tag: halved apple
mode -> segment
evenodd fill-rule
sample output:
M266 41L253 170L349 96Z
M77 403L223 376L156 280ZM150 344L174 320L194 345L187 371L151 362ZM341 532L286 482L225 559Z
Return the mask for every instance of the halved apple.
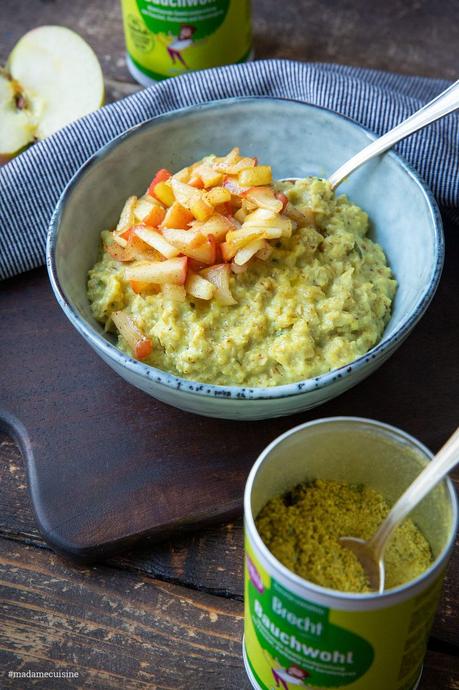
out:
M9 77L4 71L0 71L0 164L6 162L20 152L33 141L34 137L35 127L32 114L29 109L27 100L23 94L20 85Z
M8 59L7 69L12 78L20 84L29 103L35 124L35 137L42 139L52 134L62 127L100 107L104 99L104 85L102 72L98 59L89 45L76 33L67 28L59 26L41 26L25 34L15 46Z

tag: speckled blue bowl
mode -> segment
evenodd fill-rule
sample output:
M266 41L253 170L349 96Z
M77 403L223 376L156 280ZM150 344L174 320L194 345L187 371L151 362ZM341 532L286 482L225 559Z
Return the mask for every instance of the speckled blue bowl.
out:
M221 101L186 109L158 117L131 130L104 147L79 170L61 196L50 225L47 247L48 270L55 296L70 321L106 363L130 383L156 398L179 408L207 416L252 420L292 414L318 405L340 394L366 377L384 362L404 340L426 310L437 288L443 264L444 245L440 215L432 195L414 171L393 152L367 164L341 185L340 190L369 213L372 223L372 237L383 246L399 284L391 319L380 342L369 352L347 366L316 378L269 388L245 388L234 386L214 386L179 378L130 358L116 348L113 340L92 317L86 293L87 272L97 259L101 229L115 225L126 196L141 193L146 187L154 170L163 167L177 170L211 152L222 154L238 144L246 155L255 155L272 164L275 177L318 175L325 177L367 144L372 135L352 121L325 109L293 101L268 98L250 98Z

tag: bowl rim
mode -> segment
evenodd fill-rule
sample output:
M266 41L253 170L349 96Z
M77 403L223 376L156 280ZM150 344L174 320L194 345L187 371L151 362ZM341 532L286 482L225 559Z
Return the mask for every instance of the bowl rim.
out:
M155 127L157 123L171 121L201 110L219 109L228 105L239 105L267 101L283 104L289 103L316 110L325 112L364 132L370 140L378 137L374 132L349 117L322 106L295 99L269 96L249 96L228 98L192 105L152 117L130 128L108 142L95 152L72 176L60 196L49 224L46 246L46 262L50 283L57 301L76 330L107 359L128 370L137 376L148 379L161 386L199 396L239 400L268 400L291 397L316 391L350 376L356 370L364 368L370 361L380 365L385 358L385 353L406 337L424 314L438 287L443 267L445 250L442 220L438 205L431 191L415 169L397 153L391 150L385 154L395 159L397 163L422 191L428 203L434 236L434 251L431 276L412 311L388 338L382 337L378 343L366 353L345 365L319 376L285 384L269 387L257 387L230 385L215 385L183 378L129 357L94 329L77 311L70 303L58 277L55 251L63 210L68 197L89 168L112 151L123 141L140 131Z

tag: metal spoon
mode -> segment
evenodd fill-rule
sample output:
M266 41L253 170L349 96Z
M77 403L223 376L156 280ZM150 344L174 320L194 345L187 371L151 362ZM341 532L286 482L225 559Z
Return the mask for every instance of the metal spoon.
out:
M362 565L367 576L372 590L382 593L385 585L384 550L388 541L394 530L413 509L445 476L459 461L459 427L433 459L412 483L395 504L374 535L368 541L350 536L340 538L340 542L352 551L357 557Z
M337 169L329 178L333 190L353 172L369 160L389 149L403 139L437 120L442 118L459 108L459 79L447 89L411 116L382 136L378 138L371 143ZM289 177L279 181L295 181L303 178Z

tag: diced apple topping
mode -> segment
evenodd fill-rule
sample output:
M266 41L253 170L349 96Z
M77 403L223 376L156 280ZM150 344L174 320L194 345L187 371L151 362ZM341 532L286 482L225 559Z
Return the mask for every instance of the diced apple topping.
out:
M153 262L136 262L125 268L125 276L127 280L137 280L143 282L160 284L169 283L179 285L185 284L187 273L187 257L179 257L163 261Z
M186 279L185 288L187 293L194 297L205 300L211 300L216 290L215 285L198 274L189 271L187 281Z
M220 184L223 180L223 174L215 170L211 165L203 163L195 168L194 173L197 176L202 180L204 188L211 188L216 186Z
M258 164L256 157L242 157L238 148L234 148L225 157L211 155L174 173L164 168L157 171L144 196L130 196L123 208L116 229L104 236L105 250L113 259L126 264L122 275L133 291L143 297L160 292L170 301L180 303L192 297L208 301L214 299L221 305L230 306L236 303L230 288L230 275L235 281L238 275L250 269L259 261L268 261L273 251L273 241L291 236L296 227L314 224L314 211L302 212L292 205L285 194L276 191L272 183L272 170L270 166ZM142 336L133 320L123 312L118 312L118 330L127 332L125 338L134 351ZM140 351L148 346L141 344Z
M206 242L206 237L198 230L188 230L169 228L163 228L163 236L168 243L183 253L185 250L194 248Z
M194 220L193 214L179 203L175 200L167 211L162 224L165 227L172 228L187 229L189 224Z
M271 186L261 186L259 187L251 187L245 195L245 198L253 203L258 207L270 210L276 213L280 213L283 209L283 202L277 198Z
M166 258L170 259L176 256L180 253L180 250L168 242L161 233L157 231L144 226L136 226L134 230L137 236L147 244L151 246Z
M215 286L215 298L220 304L227 305L237 304L231 292L229 283L230 269L229 264L225 264L215 265L200 272L200 275L210 282Z
M133 225L134 221L134 212L137 202L137 196L130 196L124 204L116 229L115 233L120 234L127 230Z
M247 263L250 259L265 247L265 239L255 239L250 242L242 248L238 250L234 258L234 262L238 265L243 265Z
M231 150L227 156L218 160L214 164L214 168L219 172L234 175L236 175L247 168L252 167L256 165L256 158L241 158L239 148L236 147Z
M239 174L239 183L243 186L250 186L248 187L257 186L268 185L272 183L272 170L271 166L262 165L264 166L256 166L252 168L243 169Z
M171 184L167 181L161 181L155 185L154 190L152 193L153 196L166 206L168 207L172 206L175 200L174 194L172 190Z
M151 196L156 196L156 189L157 185L166 181L170 179L172 175L171 172L166 169L162 168L162 169L158 170L148 188L147 193Z
M224 240L228 232L234 230L235 226L228 218L216 212L206 221L204 222L195 221L192 225L193 230L199 230L199 232L206 236L212 234L219 243Z
M205 195L205 200L213 206L215 207L221 204L231 201L232 194L229 190L224 187L216 186L207 191Z
M111 317L117 329L132 350L135 358L140 360L148 357L152 351L152 343L151 339L145 336L135 322L131 316L124 311L117 311L112 313Z
M136 220L147 225L154 227L158 226L163 220L166 214L164 207L151 197L145 196L137 201L134 208L134 216Z

